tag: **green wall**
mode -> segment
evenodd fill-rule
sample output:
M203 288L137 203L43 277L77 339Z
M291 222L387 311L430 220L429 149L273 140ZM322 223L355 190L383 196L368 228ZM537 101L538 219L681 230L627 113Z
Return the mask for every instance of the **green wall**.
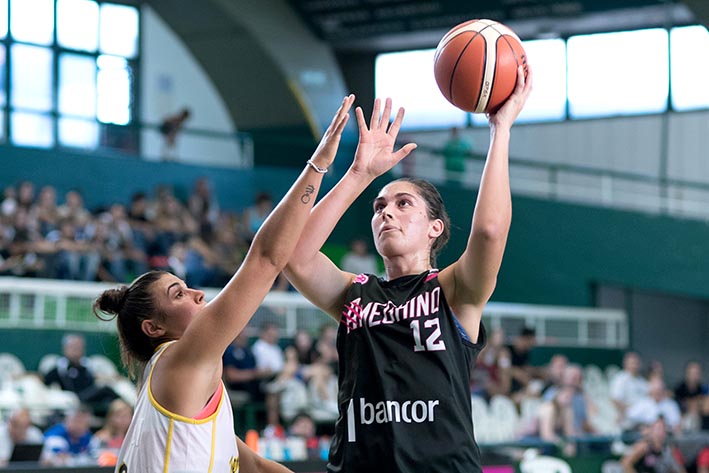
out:
M605 208L599 208L514 196L512 224L497 287L492 299L498 301L544 304L587 306L594 304L594 285L599 284L615 285L709 299L709 223ZM476 190L451 188L439 186L452 220L451 240L439 258L439 266L443 267L455 260L462 252L467 242L476 195ZM387 180L379 179L358 199L335 230L331 243L345 244L352 235L367 235L371 242L371 203L378 190Z

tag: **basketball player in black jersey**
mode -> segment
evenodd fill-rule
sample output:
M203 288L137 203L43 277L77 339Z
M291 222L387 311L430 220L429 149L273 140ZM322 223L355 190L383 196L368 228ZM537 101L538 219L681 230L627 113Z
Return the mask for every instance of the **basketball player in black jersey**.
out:
M531 70L526 79L520 67L515 92L497 112L489 116L491 140L466 249L456 262L439 271L435 268L435 256L447 241L451 227L438 190L426 181L401 178L383 187L375 201L371 226L376 247L385 262L386 278L342 272L319 250L347 208L374 179L390 169L416 147L409 143L394 153L394 145L404 114L401 108L390 126L391 100L386 101L380 118L380 101L375 102L369 125L365 121L361 108L355 109L360 136L353 164L342 179L311 212L311 218L285 271L294 286L317 306L339 321L337 344L339 356L339 416L329 456L328 472L387 473L481 473L480 454L474 438L470 393L470 372L476 357L486 340L481 320L483 308L493 291L505 246L511 218L508 160L510 129L531 91Z

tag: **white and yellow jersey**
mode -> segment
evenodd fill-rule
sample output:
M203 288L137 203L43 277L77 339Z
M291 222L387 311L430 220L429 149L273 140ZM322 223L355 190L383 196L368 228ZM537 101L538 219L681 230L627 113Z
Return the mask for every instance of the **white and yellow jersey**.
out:
M160 346L145 368L146 380L139 393L134 415L118 458L115 473L237 473L239 469L239 461L231 405L225 387L221 384L204 410L195 418L189 418L170 412L159 404L153 396L150 388L152 371L162 353L173 342L169 342Z

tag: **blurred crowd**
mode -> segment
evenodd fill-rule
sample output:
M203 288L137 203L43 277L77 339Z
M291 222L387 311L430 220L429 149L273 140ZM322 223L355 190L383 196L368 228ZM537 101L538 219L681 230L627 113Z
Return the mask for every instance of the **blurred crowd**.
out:
M81 191L74 189L59 197L54 187L47 185L38 190L32 182L24 181L15 186L5 186L0 206L0 275L22 276L89 281L126 282L149 269L166 269L185 279L188 285L196 287L220 287L231 277L240 263L256 231L274 206L271 196L265 193L256 194L253 204L239 213L222 211L207 179L198 178L185 201L180 200L169 186L157 187L152 197L144 192L135 192L128 203L115 202L95 209L86 209Z
M709 473L709 386L704 378L702 361L687 360L682 379L668 387L662 363L652 360L643 360L639 353L630 350L623 355L622 366L609 365L604 374L596 365L583 367L563 354L556 354L543 366L532 366L531 355L536 344L535 330L525 327L508 342L502 329L493 330L473 372L472 397L490 405L508 404L514 412L502 421L516 420L515 429L506 440L540 447L543 452L553 455L576 456L580 449L611 453L620 457L623 471L679 472L694 471ZM485 436L483 427L475 432Z

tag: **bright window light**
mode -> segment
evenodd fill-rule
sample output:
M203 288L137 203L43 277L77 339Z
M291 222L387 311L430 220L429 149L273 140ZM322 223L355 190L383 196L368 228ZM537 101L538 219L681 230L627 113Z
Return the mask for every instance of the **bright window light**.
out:
M94 57L71 54L62 54L59 59L59 113L89 118L94 118L96 114L96 63Z
M406 111L403 127L407 129L418 128L464 126L466 122L466 112L455 107L446 100L438 88L434 76L433 60L435 49L381 54L377 58L375 64L375 96L382 98L391 97L395 110L400 106L405 107Z
M574 36L568 39L568 94L570 114L572 118L579 118L646 113L659 113L666 110L669 85L668 54L668 40L667 31L663 29L648 29L635 31Z
M7 5L7 0L0 0L0 39L7 37L8 26Z
M707 78L709 74L709 33L704 26L698 25L671 29L670 37L671 71L671 97L673 108L678 111L709 107L709 90L707 86Z
M57 41L60 46L71 49L87 51L91 52L96 51L98 47L99 17L99 11L98 4L92 0L58 0L57 5Z
M18 44L13 44L11 48L11 102L14 107L24 108L37 111L48 111L52 109L52 80L53 76L52 61L52 50L41 47Z
M518 117L515 123L563 120L566 116L566 49L565 42L560 39L525 41L523 45L530 65L533 70L534 78L533 88L524 108ZM473 114L473 124L480 125L487 124L486 114Z
M120 56L128 58L136 57L138 49L139 14L137 9L129 6L110 4L102 4L100 10L100 50L102 53Z
M112 123L122 125L128 124L130 120L131 88L131 73L129 65L125 59L113 56L102 55L97 59L98 69L98 87L97 118L104 123Z
M52 147L54 143L52 129L52 121L49 116L22 112L14 112L11 116L12 143L19 146L28 146L46 148Z
M0 106L6 105L7 98L5 92L6 89L5 84L5 79L6 59L6 50L4 45L0 45Z
M94 149L98 146L98 125L96 122L70 118L60 118L58 124L59 141L61 145L79 148Z
M10 17L11 21L10 28L14 40L43 45L49 45L53 42L54 26L54 9L53 0L11 0L11 10Z

